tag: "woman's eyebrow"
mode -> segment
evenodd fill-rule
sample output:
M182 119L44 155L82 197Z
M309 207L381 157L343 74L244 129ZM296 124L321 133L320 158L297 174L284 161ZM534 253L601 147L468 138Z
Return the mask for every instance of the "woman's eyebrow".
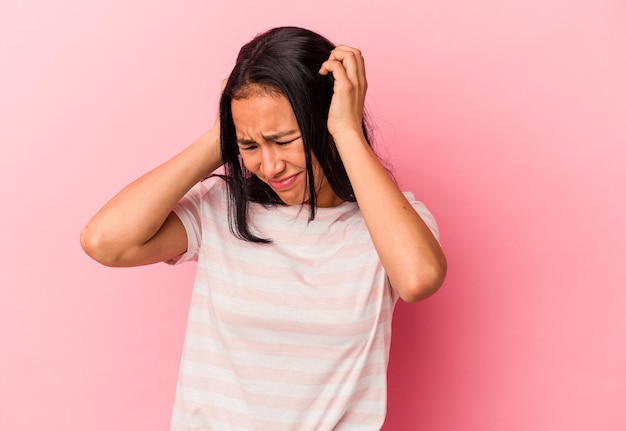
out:
M240 145L251 145L257 143L253 140L251 139L247 139L241 138L243 139L237 139L237 144Z
M263 139L270 141L274 141L283 137L286 136L293 134L300 131L298 129L294 129L289 131L278 132L267 135L263 135Z

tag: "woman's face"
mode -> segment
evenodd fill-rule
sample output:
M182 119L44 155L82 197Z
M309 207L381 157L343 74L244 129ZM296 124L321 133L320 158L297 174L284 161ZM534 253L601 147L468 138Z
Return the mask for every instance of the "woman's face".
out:
M262 90L253 92L244 98L231 100L231 108L239 151L246 168L273 189L282 201L288 205L298 205L309 202L305 152L299 127L290 103L282 94ZM336 206L342 202L330 187L316 158L311 156L317 194L317 206L322 207Z

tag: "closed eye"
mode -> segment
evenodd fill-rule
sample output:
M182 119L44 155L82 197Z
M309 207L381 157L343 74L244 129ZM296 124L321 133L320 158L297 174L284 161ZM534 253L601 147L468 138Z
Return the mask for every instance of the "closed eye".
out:
M257 145L251 145L245 146L239 145L239 150L242 151L248 151L253 150L257 148Z
M288 141L275 141L275 144L280 145L285 145L293 142L301 138L300 137L300 136L297 137Z

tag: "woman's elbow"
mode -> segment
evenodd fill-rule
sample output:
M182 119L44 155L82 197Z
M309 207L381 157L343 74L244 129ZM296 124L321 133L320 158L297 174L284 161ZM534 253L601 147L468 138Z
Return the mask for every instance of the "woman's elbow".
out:
M414 303L425 299L436 293L443 284L447 270L447 264L444 257L437 262L427 266L426 268L422 267L413 274L405 279L404 283L398 286L396 290L401 298L408 303Z
M90 257L103 265L112 267L119 266L117 262L116 255L111 247L107 243L105 236L93 229L88 225L81 231L80 238L80 244L85 253Z

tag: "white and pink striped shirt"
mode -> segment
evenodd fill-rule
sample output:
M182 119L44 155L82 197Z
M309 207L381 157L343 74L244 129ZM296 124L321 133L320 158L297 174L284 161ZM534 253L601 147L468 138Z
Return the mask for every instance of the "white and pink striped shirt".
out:
M188 251L177 261L197 260L197 272L191 303L171 428L175 431L280 430L379 430L386 416L386 374L391 333L391 318L397 296L391 288L356 203L345 202L337 207L318 209L315 219L309 223L309 207L250 205L249 220L254 232L273 241L269 244L255 244L235 238L228 227L226 185L220 178L211 178L195 186L174 209L188 232ZM415 209L438 236L436 223L427 209L407 194Z

